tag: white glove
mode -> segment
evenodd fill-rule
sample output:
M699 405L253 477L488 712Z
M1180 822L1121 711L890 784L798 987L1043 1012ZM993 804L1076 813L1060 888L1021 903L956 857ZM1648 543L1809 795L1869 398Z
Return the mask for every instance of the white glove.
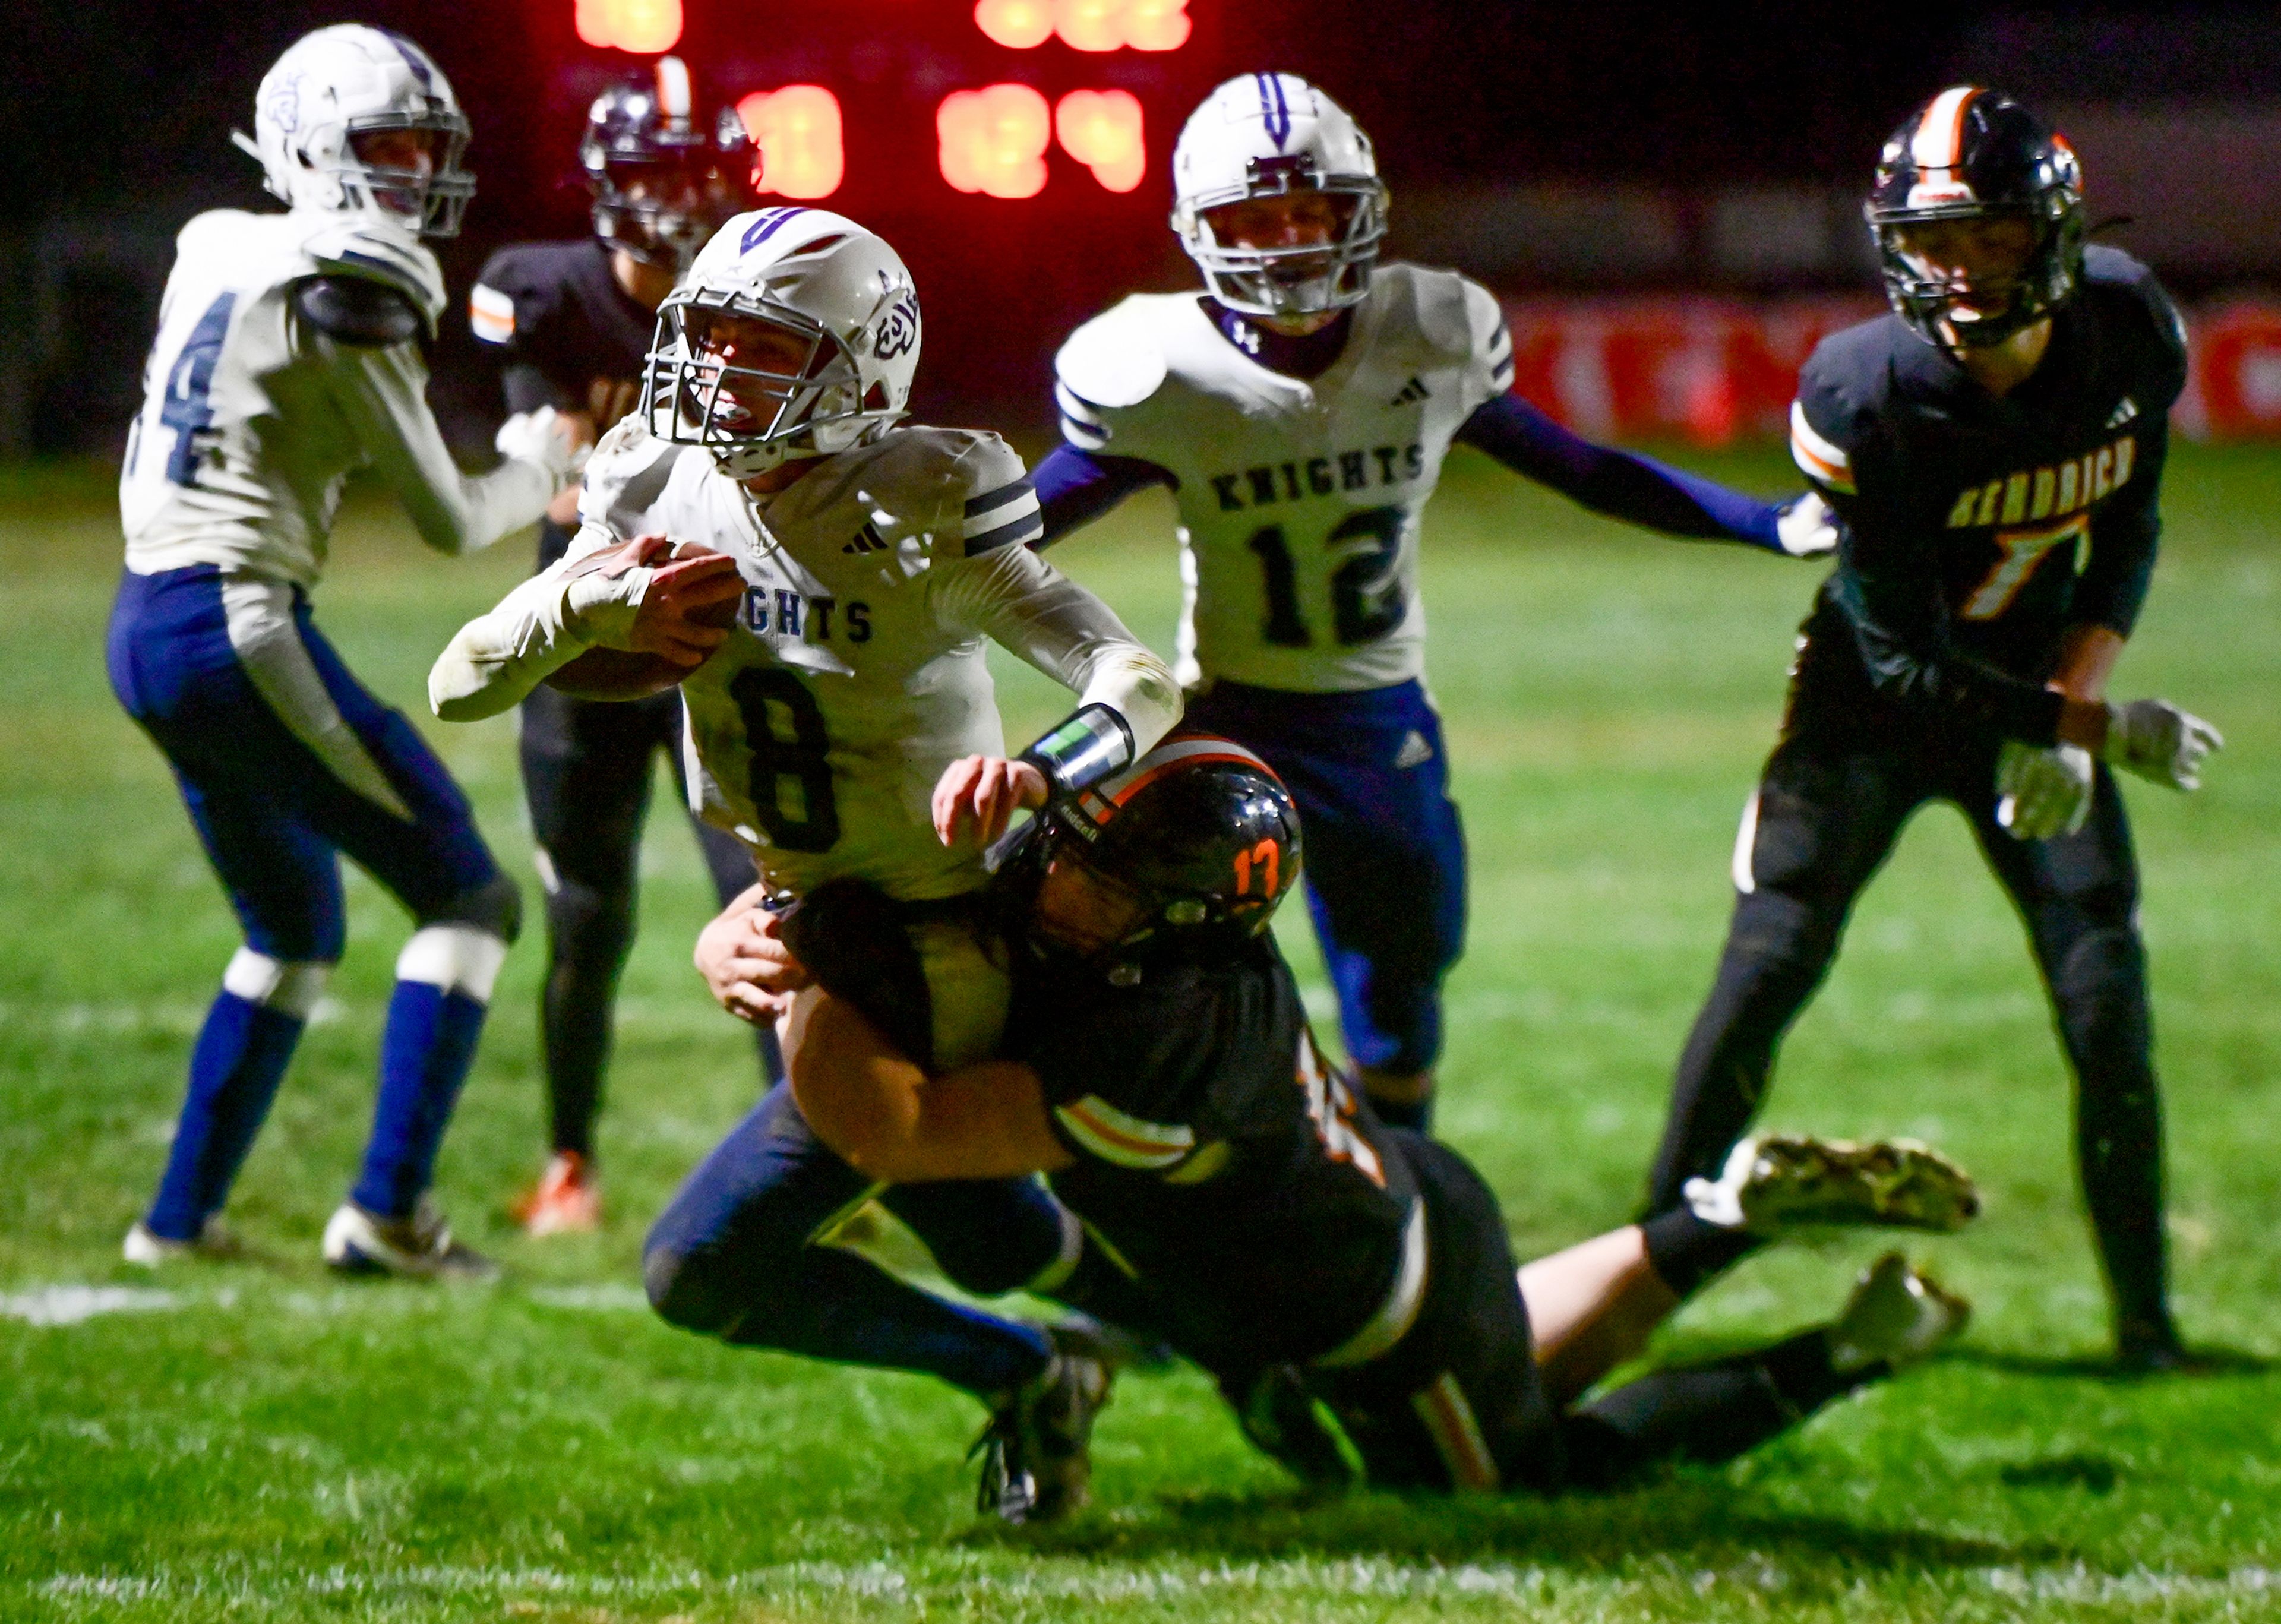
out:
M2141 700L2108 707L2107 739L2100 755L2110 764L2156 783L2189 792L2199 788L2201 761L2223 745L2222 736L2209 723L2161 700Z
M2083 827L2091 808L2094 770L2093 757L2081 746L2063 743L2044 749L2016 740L2006 740L1999 755L1996 777L1998 821L2012 836L2022 840L2039 840L2076 832Z
M506 418L495 435L495 448L505 457L535 461L545 468L558 485L569 483L583 469L592 447L576 444L574 426L551 406Z
M1782 505L1777 511L1777 536L1783 552L1793 558L1822 557L1835 552L1838 544L1837 522L1832 511L1819 493L1809 491Z

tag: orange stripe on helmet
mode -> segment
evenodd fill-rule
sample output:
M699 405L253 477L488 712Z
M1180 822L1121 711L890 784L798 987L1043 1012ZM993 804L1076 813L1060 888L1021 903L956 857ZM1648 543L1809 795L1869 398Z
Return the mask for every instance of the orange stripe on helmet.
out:
M1965 116L1972 102L1984 92L1977 86L1952 87L1941 92L1926 105L1911 141L1911 156L1918 169L1953 169L1961 160Z
M1143 788L1178 769L1193 764L1227 763L1249 767L1280 784L1280 779L1260 756L1235 742L1210 735L1182 735L1162 742L1120 777L1096 786L1096 793L1113 808L1122 808ZM1107 822L1107 816L1099 816L1095 821Z

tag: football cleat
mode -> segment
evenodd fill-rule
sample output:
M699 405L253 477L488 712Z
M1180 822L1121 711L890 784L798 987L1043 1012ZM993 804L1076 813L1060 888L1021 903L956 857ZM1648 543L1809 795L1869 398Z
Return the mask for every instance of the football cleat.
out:
M2196 1372L2208 1368L2206 1362L2198 1359L2185 1349L2168 1319L2154 1322L2126 1319L2117 1331L2115 1365L2119 1372L2131 1375L2148 1375Z
M968 1454L982 1458L976 1509L1017 1525L1054 1521L1074 1512L1089 1500L1089 1439L1096 1415L1108 1403L1113 1367L1056 1331L1048 1332L1056 1349L1047 1368L1001 1404Z
M1229 1403L1247 1439L1309 1486L1326 1489L1358 1487L1365 1476L1361 1458L1328 1408L1308 1386L1304 1373L1295 1365L1274 1365L1259 1373L1243 1392L1223 1384L1222 1396Z
M509 1211L528 1234L535 1238L566 1233L589 1233L599 1229L601 1221L599 1186L587 1158L575 1151L557 1151L551 1158L537 1184L514 1203Z
M238 1237L217 1218L208 1218L195 1240L178 1240L159 1235L138 1219L125 1235L121 1254L127 1263L151 1269L185 1260L228 1261L243 1256L244 1248Z
M499 1278L499 1269L491 1259L454 1240L448 1224L425 1195L412 1218L402 1219L383 1219L352 1202L344 1202L328 1222L322 1241L323 1260L335 1270L346 1273L381 1274L470 1282L489 1282Z
M1856 1372L1881 1364L1894 1370L1919 1359L1963 1330L1970 1317L1970 1303L1911 1265L1898 1250L1883 1256L1862 1274L1843 1312L1829 1330L1832 1365L1841 1372Z
M1960 1229L1979 1211L1979 1199L1971 1178L1946 1157L1914 1141L1896 1140L1861 1144L1798 1135L1760 1135L1736 1143L1717 1180L1689 1179L1684 1193L1688 1205L1705 1222L1760 1234L1774 1234L1801 1226L1827 1226L1902 1227L1945 1232Z

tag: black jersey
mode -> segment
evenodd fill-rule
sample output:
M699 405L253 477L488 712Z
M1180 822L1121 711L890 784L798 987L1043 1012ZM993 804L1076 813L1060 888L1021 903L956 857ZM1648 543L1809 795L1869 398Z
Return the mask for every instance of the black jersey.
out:
M1842 521L1839 561L1808 623L1799 673L1799 700L1840 710L1880 700L1926 720L1955 721L2043 745L2053 742L2061 700L2044 688L2068 627L2092 623L2130 633L2147 588L2159 533L2158 489L2167 446L2167 413L2185 381L2184 335L2176 309L2148 270L2118 250L2090 248L2076 296L2056 313L2048 351L2035 373L2005 398L1990 396L1953 359L1891 314L1825 339L1803 368L1792 414L1792 453Z
M635 404L656 321L654 313L623 290L612 272L609 251L591 236L577 241L515 244L496 251L485 264L470 298L470 328L499 365L506 407L514 414L545 406L590 414L598 437ZM551 523L542 526L539 566L543 568L564 554L568 532Z
M1056 1134L1079 1160L1053 1177L1055 1190L1133 1269L1163 1304L1174 1345L1210 1369L1379 1352L1408 1322L1424 1280L1424 1228L1411 1170L1346 1081L1317 1050L1295 981L1271 941L1262 940L1232 964L1151 967L1130 987L1046 971L1017 976L1008 1051L1038 1072Z

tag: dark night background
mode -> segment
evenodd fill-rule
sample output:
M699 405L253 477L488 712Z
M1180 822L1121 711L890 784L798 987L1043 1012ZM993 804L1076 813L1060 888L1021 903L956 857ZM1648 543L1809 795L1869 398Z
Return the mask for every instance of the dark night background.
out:
M850 0L829 5L689 0L678 51L722 91L820 81L841 99L848 180L824 203L883 231L914 267L930 316L920 413L1041 424L1049 354L1067 329L1127 289L1190 281L1164 220L1166 156L1187 109L1229 73L1272 66L1311 76L1345 103L1375 137L1395 198L1396 249L1457 264L1504 290L1688 287L1757 290L1864 285L1850 206L1883 136L1918 99L1961 77L2074 109L2272 109L2281 90L2281 26L2272 7L2021 11L1937 1L1678 8L1662 4L1392 4L1378 0L1189 0L1195 35L1175 53L1082 55L1060 43L1009 51L979 34L969 0ZM348 19L397 28L423 43L450 75L473 121L479 189L462 237L440 247L456 300L488 251L506 240L581 234L586 199L569 177L583 106L603 79L640 60L582 45L571 29L573 0L289 0L256 8L154 0L40 0L17 8L0 134L14 159L1 169L0 455L112 446L129 414L172 232L198 207L265 206L255 166L228 144L269 62L308 27ZM1150 172L1133 194L1111 195L1058 151L1043 195L1007 202L954 192L936 171L933 108L947 91L1003 81L1033 83L1050 98L1079 87L1131 89L1146 107ZM1722 251L1720 198L1827 212L1831 247L1773 256ZM460 318L438 354L438 406L464 426L488 407ZM2263 275L2255 251L2230 249L2161 267L2189 292Z

